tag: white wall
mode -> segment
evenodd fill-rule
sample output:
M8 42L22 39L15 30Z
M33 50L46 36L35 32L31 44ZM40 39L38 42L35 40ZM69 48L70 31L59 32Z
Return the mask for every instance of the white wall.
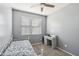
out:
M78 55L79 55L79 4L71 4L67 6L56 12L49 16L48 15L47 24L47 32L53 34L57 35L59 38L59 42L58 40L59 46L60 48L64 49L73 54ZM67 46L67 47L64 46L68 45Z
M12 12L11 8L8 7L4 5L0 4L0 49L4 48L2 47L5 46L10 39L12 31Z

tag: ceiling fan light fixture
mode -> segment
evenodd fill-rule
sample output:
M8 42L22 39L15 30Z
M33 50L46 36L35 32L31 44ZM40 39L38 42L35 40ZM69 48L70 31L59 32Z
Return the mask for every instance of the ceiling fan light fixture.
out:
M44 7L44 3L41 3L41 7Z
M41 12L45 11L44 10L44 3L41 3Z
M41 4L35 6L39 6L40 6L40 11L43 12L46 8L50 7L51 8L55 8L55 5L54 5L47 3L39 3ZM32 7L36 7L34 6L32 6Z
M43 12L44 8L42 6L41 8L41 12Z

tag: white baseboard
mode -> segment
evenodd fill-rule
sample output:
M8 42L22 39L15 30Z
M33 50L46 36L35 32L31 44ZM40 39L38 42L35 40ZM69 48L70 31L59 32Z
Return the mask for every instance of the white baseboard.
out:
M72 56L76 56L75 55L61 48L57 47L58 49L66 53L67 53Z

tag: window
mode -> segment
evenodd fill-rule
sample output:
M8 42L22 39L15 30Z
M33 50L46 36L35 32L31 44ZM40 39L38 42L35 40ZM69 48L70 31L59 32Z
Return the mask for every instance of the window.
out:
M41 21L43 20L39 19L32 19L32 34L42 34L41 31L42 33L41 28Z
M41 31L42 27L41 26L42 20L37 18L38 19L35 19L31 18L33 19L27 18L23 16L21 20L22 29L21 32L22 35L29 35L38 34L42 34L42 29Z
M31 28L23 27L22 28L22 35L30 35L31 34L30 29Z
M40 26L41 25L41 21L43 20L40 19L32 19L32 26Z
M27 26L31 25L30 24L30 19L25 17L22 17L21 21L22 25Z

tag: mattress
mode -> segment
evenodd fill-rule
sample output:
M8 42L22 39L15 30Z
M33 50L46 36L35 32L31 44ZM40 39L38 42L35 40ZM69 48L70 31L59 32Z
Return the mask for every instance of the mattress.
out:
M25 40L21 41L15 41L11 43L11 44L6 50L3 54L3 56L36 56L36 54L33 48L32 47L31 42L30 44L29 40Z

